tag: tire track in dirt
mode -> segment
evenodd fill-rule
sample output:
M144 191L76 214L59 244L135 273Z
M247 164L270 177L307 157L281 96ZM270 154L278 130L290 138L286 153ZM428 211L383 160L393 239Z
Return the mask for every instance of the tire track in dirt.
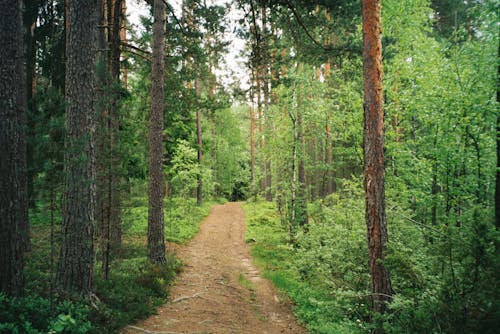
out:
M260 277L260 273L251 262L248 245L243 242L246 224L240 202L214 206L209 216L204 220L196 237L186 246L180 248L176 253L184 262L184 270L176 279L170 290L169 302L158 309L158 314L122 330L124 334L148 333L153 334L200 333L209 334L244 334L307 333L304 329L295 322L289 303L280 300L279 295L270 282Z

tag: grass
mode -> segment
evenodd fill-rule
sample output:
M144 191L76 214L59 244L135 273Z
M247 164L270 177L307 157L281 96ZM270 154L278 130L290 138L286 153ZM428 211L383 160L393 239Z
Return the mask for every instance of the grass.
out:
M302 276L297 264L297 250L289 244L286 229L281 223L280 218L273 203L263 202L248 202L243 205L247 220L247 229L245 237L245 241L252 244L252 254L255 263L263 272L264 277L268 278L283 293L294 303L294 312L299 322L305 325L310 333L358 333L363 332L358 324L346 319L342 307L338 303L337 296L323 286Z
M248 280L244 274L240 273L238 277L238 280L239 284L249 290L254 290L252 282L249 280Z
M40 207L30 213L32 240L32 250L25 258L26 296L21 300L13 300L0 295L0 333L45 333L51 330L55 333L79 333L78 329L85 333L114 333L126 325L139 319L147 317L155 312L156 307L166 302L169 284L182 265L173 255L167 254L167 264L162 266L150 264L147 260L147 222L148 208L147 197L138 195L142 192L138 192L123 203L122 218L122 247L119 253L114 256L110 264L110 274L108 280L103 279L101 271L101 262L97 259L94 265L94 281L95 293L98 299L90 302L75 300L71 302L55 296L54 301L55 307L50 311L50 260L51 249L50 238L50 212ZM186 243L196 234L203 218L208 215L213 203L207 202L199 208L194 199L173 198L165 200L165 237L167 242ZM60 230L60 214L56 212L55 217L54 269L58 254L58 242ZM43 320L36 320L37 316L22 305L40 305L38 313ZM9 317L12 313L8 310L17 308L21 309L18 313L27 315L22 317ZM69 326L77 326L73 330Z
M202 219L207 216L214 202L205 202L201 207L197 206L195 199L189 198L180 198L176 197L166 199L164 208L165 226L165 237L166 241L181 243L185 243L193 238L198 231ZM148 205L146 197L134 197L125 203L123 219L123 227L126 235L132 239L137 237L142 238L147 236L147 225Z

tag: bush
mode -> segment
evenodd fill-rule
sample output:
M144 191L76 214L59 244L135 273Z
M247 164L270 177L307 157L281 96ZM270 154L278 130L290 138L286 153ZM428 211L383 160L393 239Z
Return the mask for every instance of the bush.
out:
M89 306L82 303L68 301L68 300L56 303L54 315L50 310L50 300L39 296L29 296L18 298L10 298L3 294L0 294L0 333L17 333L24 334L55 333L75 334L88 333L94 329L89 320L90 313Z

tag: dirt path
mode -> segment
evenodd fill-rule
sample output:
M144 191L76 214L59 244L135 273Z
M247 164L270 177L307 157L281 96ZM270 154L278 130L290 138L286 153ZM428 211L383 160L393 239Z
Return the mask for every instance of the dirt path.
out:
M201 226L199 234L186 246L177 251L177 255L185 262L184 270L178 277L170 290L169 302L158 309L158 314L125 329L121 332L126 334L147 333L239 333L243 334L306 333L304 329L297 325L288 304L280 300L277 292L267 280L260 278L258 270L251 263L248 246L244 243L245 221L244 214L240 203L228 203L214 207Z

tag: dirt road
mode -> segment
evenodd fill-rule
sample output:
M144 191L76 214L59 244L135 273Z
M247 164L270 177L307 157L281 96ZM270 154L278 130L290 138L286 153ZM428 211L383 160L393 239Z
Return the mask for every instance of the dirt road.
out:
M199 234L186 246L179 249L177 254L185 264L183 272L179 275L170 290L169 302L158 309L158 314L136 324L126 327L122 332L128 334L147 333L151 334L202 333L233 333L244 334L305 333L306 331L296 323L288 304L280 300L279 295L270 282L260 277L258 271L251 262L248 246L244 243L245 219L240 203L228 203L214 207L201 226Z

